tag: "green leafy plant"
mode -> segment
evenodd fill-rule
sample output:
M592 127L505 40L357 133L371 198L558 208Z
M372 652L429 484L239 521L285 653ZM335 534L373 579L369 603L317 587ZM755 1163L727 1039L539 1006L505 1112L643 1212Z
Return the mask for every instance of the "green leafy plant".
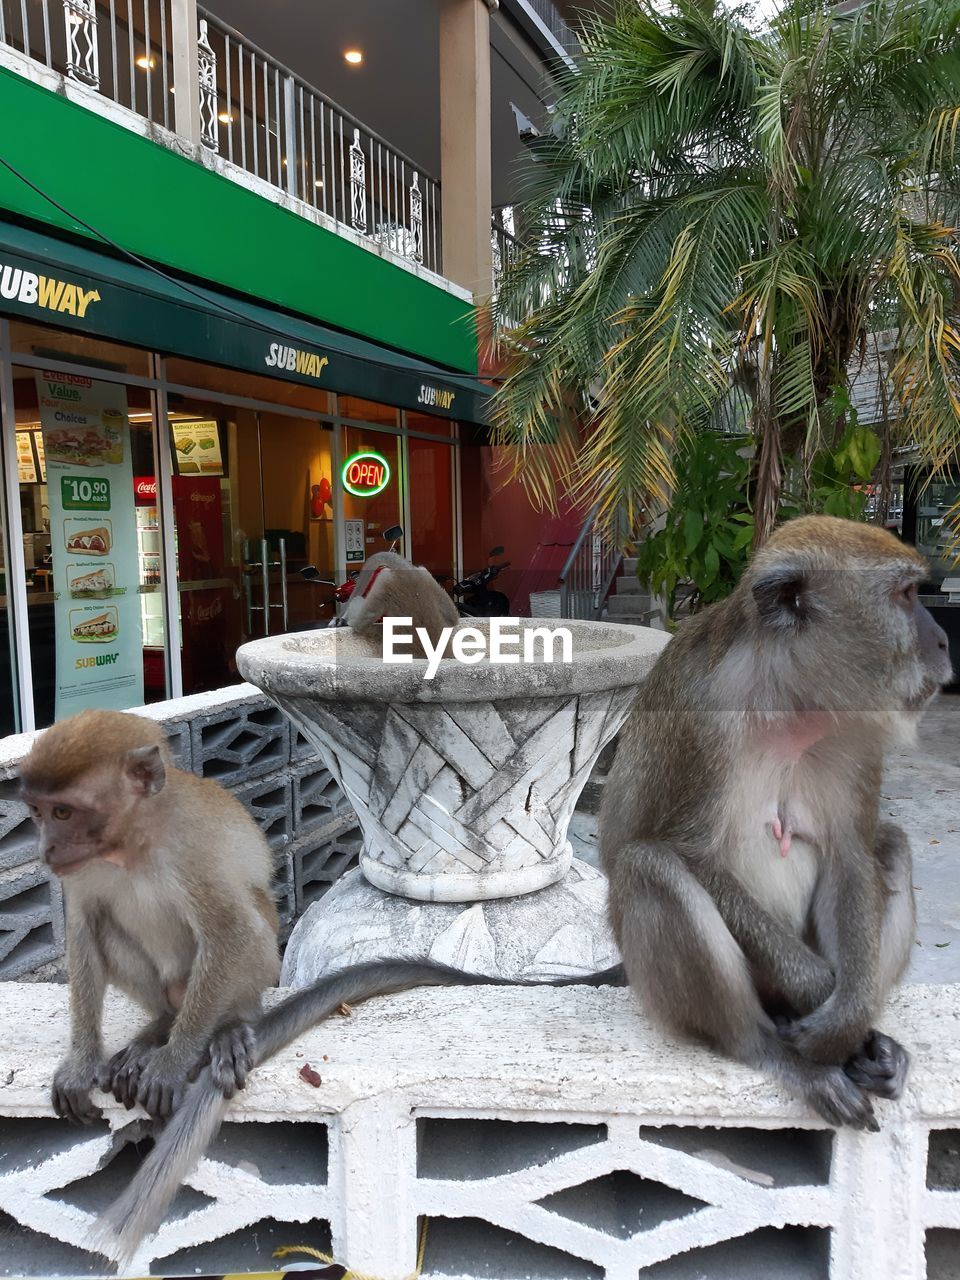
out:
M684 441L674 459L676 484L664 516L663 526L640 543L638 550L638 576L645 589L665 599L669 616L674 616L680 587L692 586L691 611L726 596L736 584L749 558L756 523L749 503L752 440L707 432ZM778 511L780 521L812 511L849 519L863 519L868 489L880 457L881 444L874 431L860 424L845 391L839 390L831 404L848 424L836 446L817 451L806 475L800 458L785 459L785 471L796 480L795 489L785 488Z
M882 452L882 445L875 431L859 423L856 411L845 388L837 387L828 403L835 420L843 424L843 434L834 446L821 448L813 457L805 478L802 458L787 459L786 468L787 474L799 478L797 494L784 494L779 514L782 519L804 512L813 512L851 519L862 519L868 498L868 486L872 480Z
M678 587L691 583L694 589L691 609L713 602L729 594L746 565L754 532L754 518L748 507L750 460L744 438L706 432L683 441L674 461L676 482L663 527L643 540L638 547L638 577L646 589L665 598L670 618L675 613Z
M493 313L505 374L495 399L494 443L514 446L514 472L538 501L551 505L558 489L614 526L675 493L676 442L703 429L736 382L745 392L760 462L752 495L760 537L779 519L784 460L803 456L802 476L811 478L819 454L814 497L822 510L843 508L842 476L859 475L868 437L858 429L836 443L830 401L837 385L845 385L866 333L880 326L896 331L888 357L892 431L916 444L921 459L938 465L960 445L960 339L956 285L960 274L960 2L954 0L866 0L856 7L823 0L783 0L759 30L741 9L712 0L623 0L581 18L583 55L572 69L559 71L560 92L550 127L535 142L519 220L525 245L500 280Z

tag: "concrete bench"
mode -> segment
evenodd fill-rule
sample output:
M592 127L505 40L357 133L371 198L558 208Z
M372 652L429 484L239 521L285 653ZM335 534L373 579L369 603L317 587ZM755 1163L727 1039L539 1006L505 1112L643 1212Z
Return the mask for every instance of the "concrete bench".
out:
M425 990L375 1001L328 1022L258 1071L159 1233L127 1270L134 1275L277 1269L270 1252L280 1245L312 1244L366 1274L396 1280L416 1270L419 1223L427 1222L424 1276L627 1280L768 1277L778 1280L955 1280L960 1271L960 986L914 986L901 991L882 1023L914 1052L914 1069L903 1101L878 1104L881 1133L832 1132L802 1106L752 1072L700 1050L668 1042L648 1025L628 990L575 988ZM110 1102L102 1125L80 1130L52 1118L47 1091L67 1036L67 991L64 985L6 983L0 994L0 1275L104 1275L104 1263L81 1249L91 1218L130 1176L135 1153L115 1135L137 1117ZM107 1044L118 1047L143 1017L121 997L110 997L106 1021ZM322 1077L317 1087L298 1074L307 1063Z

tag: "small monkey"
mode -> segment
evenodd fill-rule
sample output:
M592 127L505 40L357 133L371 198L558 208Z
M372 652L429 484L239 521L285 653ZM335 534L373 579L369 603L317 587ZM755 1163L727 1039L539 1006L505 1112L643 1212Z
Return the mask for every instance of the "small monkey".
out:
M39 856L63 880L71 1019L71 1049L54 1076L52 1101L57 1114L88 1124L102 1114L89 1097L93 1088L105 1088L129 1107L138 1102L154 1116L168 1116L181 1099L189 1077L207 1051L213 1033L242 1078L249 1049L248 1021L258 1013L262 992L279 975L278 919L271 893L272 856L263 835L243 806L219 785L174 767L162 729L143 717L120 712L87 710L50 728L40 736L21 766L22 796L39 831ZM145 1008L153 1021L124 1049L106 1063L101 1038L102 1003L107 983L113 983Z
M879 816L881 772L887 745L912 733L925 706L951 674L946 635L918 600L917 588L927 569L921 555L875 527L818 515L789 521L759 550L733 594L684 623L645 680L621 737L601 809L601 859L609 879L610 915L629 980L656 1021L783 1080L830 1123L877 1129L870 1095L898 1097L910 1063L905 1049L874 1027L886 997L906 968L915 930L910 852L905 833Z
M423 628L435 646L444 627L455 627L460 620L456 605L425 567L415 565L393 552L385 550L368 558L359 576L345 614L345 620L355 633L379 639L380 625L384 617L411 617L413 636L410 648L414 657L423 658L427 656L417 635L417 628Z

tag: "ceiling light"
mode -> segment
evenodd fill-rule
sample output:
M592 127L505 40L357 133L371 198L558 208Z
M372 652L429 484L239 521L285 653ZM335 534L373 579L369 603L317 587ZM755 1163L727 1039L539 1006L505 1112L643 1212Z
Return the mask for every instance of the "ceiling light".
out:
M149 55L142 55L136 59L136 65L143 70L149 70L153 69L155 65L155 61L153 57Z
M233 121L233 116L227 111L218 112L218 120L224 124L231 124Z
M363 55L361 51L357 49L349 49L344 52L344 58L346 62L352 65L360 65L363 61Z
M324 183L322 179L317 179L315 182L315 187L318 189L323 189Z

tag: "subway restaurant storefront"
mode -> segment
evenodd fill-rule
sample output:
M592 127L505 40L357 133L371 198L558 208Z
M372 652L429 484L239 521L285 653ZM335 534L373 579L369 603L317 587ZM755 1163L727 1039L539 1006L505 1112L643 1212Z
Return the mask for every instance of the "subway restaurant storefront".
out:
M487 389L476 379L335 329L20 225L0 222L0 402L4 483L2 508L4 561L0 574L0 733L42 726L87 707L123 708L236 683L235 649L248 639L288 630L332 615L331 592L304 579L299 570L313 564L324 578L339 579L385 545L383 531L396 523L405 528L404 552L440 577L462 573L459 513L459 424L485 421Z

